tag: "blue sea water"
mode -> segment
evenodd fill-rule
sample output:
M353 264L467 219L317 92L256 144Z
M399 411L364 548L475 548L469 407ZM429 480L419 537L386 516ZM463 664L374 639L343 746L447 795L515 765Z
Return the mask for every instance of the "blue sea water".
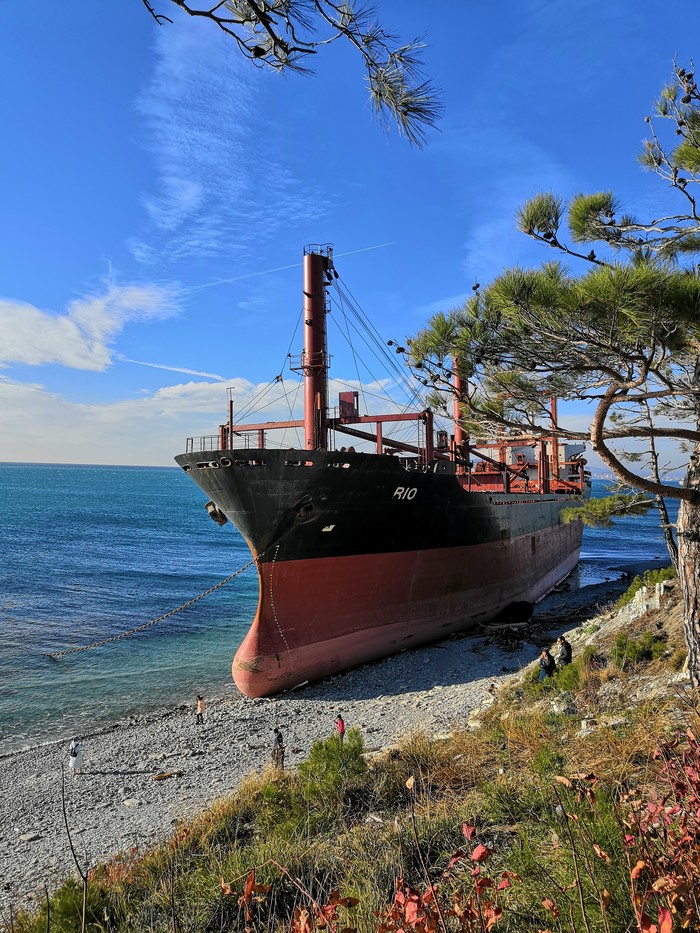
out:
M231 660L256 610L258 593L257 575L253 566L203 600L138 634L96 649L56 659L47 657L48 652L79 646L129 630L186 603L248 562L250 555L242 538L229 524L221 528L209 520L203 506L205 497L179 468L154 468L17 464L0 464L0 751L88 732L128 716L179 703L192 704L197 693L211 697L235 690L230 675ZM621 521L608 531L586 529L576 585L588 585L619 576L618 568L630 562L669 563L655 510L645 516ZM604 483L596 482L593 494L604 494Z

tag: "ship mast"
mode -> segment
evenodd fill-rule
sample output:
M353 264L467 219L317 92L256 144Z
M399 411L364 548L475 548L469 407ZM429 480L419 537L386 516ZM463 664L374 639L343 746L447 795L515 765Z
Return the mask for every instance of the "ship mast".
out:
M304 380L304 444L306 450L327 450L328 363L326 317L327 312L326 293L326 282L331 277L332 261L332 246L314 246L305 247L303 263L303 291L304 295L303 310L304 346L301 363Z
M461 422L462 415L461 406L461 400L464 384L460 369L460 358L453 357L453 419L454 423L453 446L453 458L456 463L456 471L459 476L468 471L464 462L468 455L468 445L469 439L463 429Z

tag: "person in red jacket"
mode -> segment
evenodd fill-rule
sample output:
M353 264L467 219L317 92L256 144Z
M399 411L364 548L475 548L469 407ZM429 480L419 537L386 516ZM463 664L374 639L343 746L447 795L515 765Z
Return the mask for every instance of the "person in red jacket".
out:
M335 719L339 740L342 744L344 738L345 730L345 723L341 715L339 713Z

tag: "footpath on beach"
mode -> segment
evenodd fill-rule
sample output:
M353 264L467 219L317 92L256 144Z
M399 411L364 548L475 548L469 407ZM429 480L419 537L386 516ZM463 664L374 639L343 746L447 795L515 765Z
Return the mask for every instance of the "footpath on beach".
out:
M437 736L467 722L471 714L490 702L492 687L536 660L541 646L578 623L585 605L591 611L614 598L628 585L619 581L569 593L554 593L537 609L549 627L535 625L508 649L493 635L461 637L394 656L276 698L252 699L237 695L209 703L204 725L196 725L194 706L128 720L84 739L84 772L71 779L68 769L68 742L37 747L0 757L0 918L4 918L9 908L29 905L75 871L64 823L61 788L64 770L67 816L76 852L83 865L94 866L121 852L142 849L168 836L178 822L194 816L217 799L232 793L246 775L260 771L269 764L275 726L283 732L287 766L293 768L306 757L313 741L334 734L336 716L341 712L348 727L360 727L369 751L385 749L415 731Z

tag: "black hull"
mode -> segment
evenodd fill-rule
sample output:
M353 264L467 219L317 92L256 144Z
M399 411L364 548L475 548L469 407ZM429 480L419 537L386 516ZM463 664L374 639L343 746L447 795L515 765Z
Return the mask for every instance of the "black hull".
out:
M201 454L182 454L175 459L243 535L251 550L261 563L272 560L291 561L473 546L535 535L562 524L561 511L581 501L581 496L471 492L464 489L448 463L438 465L439 472L407 470L399 458L356 453L250 450L242 460L241 451L212 451L204 461Z

